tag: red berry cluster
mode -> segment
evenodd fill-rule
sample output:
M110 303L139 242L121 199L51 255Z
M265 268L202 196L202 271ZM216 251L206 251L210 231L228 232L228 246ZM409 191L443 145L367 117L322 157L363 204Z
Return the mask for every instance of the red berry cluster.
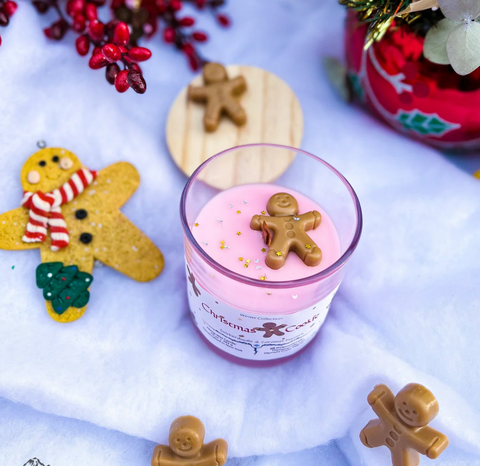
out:
M91 22L88 33L79 37L76 42L77 51L82 56L87 54L90 46L90 41L94 43L95 47L89 62L90 68L95 69L106 67L106 78L109 83L115 86L116 90L121 93L126 92L130 86L136 92L142 94L146 91L146 83L143 77L141 69L137 62L146 61L151 57L151 51L147 48L135 46L127 48L129 42L130 34L129 28L125 23L113 20L105 25L96 19L93 25ZM92 28L98 28L98 36L92 34ZM119 62L123 66L123 70L120 69Z
M197 44L208 40L208 35L201 31L191 29L195 24L195 19L190 16L180 17L183 5L188 3L198 10L212 12L221 26L226 27L230 25L230 18L217 10L225 4L225 0L141 0L137 9L133 11L128 7L129 0L113 0L112 8L116 17L120 20L125 22L131 26L133 38L136 42L141 36L151 37L157 30L162 29L163 40L167 43L173 45L185 55L192 70L196 71L207 61L198 53Z
M225 27L230 26L230 19L217 11L224 4L226 0L110 0L109 8L115 18L106 24L98 19L98 8L106 5L108 0L67 0L64 11L60 6L60 0L31 0L39 13L43 14L50 10L54 10L59 18L44 30L47 37L56 40L61 40L70 29L79 35L76 41L77 52L82 56L86 56L94 48L88 65L93 69L106 68L106 80L120 92L125 92L130 86L135 92L143 94L146 90L146 83L138 63L147 60L151 57L151 51L147 48L138 46L138 42L143 36L150 38L156 31L161 30L165 42L173 45L187 57L190 67L196 71L207 62L197 51L196 45L209 39L207 34L201 31L191 29L195 24L195 19L190 16L179 17L184 3L189 3L197 9L213 12L219 24ZM14 3L8 0L5 4Z
M4 27L8 26L11 17L15 12L17 8L17 4L13 1L7 0L9 1L0 0L0 26ZM0 37L0 46L2 42L1 36Z
M59 16L58 20L44 30L47 37L56 40L62 39L68 30L72 30L81 35L76 40L76 51L82 56L87 55L93 45L93 51L89 63L90 68L95 69L106 68L106 78L109 83L115 86L116 90L123 93L130 87L136 92L142 94L146 91L146 83L143 77L142 72L137 62L148 60L151 56L150 50L143 47L133 47L129 45L130 33L128 25L117 20L113 20L105 24L99 20L97 8L105 5L106 0L68 0L65 9L66 13L71 20L67 20L58 4L58 0L36 0L32 2L39 13L45 13L51 8L55 9ZM119 63L124 68L120 68Z

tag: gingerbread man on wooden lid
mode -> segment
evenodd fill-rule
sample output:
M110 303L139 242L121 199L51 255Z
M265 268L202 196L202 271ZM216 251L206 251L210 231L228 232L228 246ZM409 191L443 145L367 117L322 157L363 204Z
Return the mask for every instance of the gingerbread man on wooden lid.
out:
M191 416L183 416L174 420L171 425L169 437L169 445L157 445L154 450L151 465L154 466L220 466L224 465L227 459L228 447L227 442L221 438L204 445L205 429L203 424L198 418Z
M391 452L393 466L418 466L420 462L420 454L425 455L431 459L436 459L449 445L448 437L427 425L438 415L439 408L437 400L429 390L420 384L413 383L407 385L395 396L386 385L377 385L368 396L368 401L378 418L369 422L359 435L363 444L370 448L385 446L389 448Z
M266 265L273 269L279 269L283 266L290 251L294 251L307 266L318 266L322 259L322 251L305 232L317 228L320 224L323 216L317 211L312 211L298 216L299 207L295 197L287 193L276 193L268 200L267 209L270 216L256 215L252 218L250 226L253 230L262 231L264 241L269 247L266 259Z
M206 107L204 117L204 126L206 131L212 132L217 130L222 114L226 114L236 125L240 126L245 124L247 120L246 112L236 98L246 91L247 87L246 82L243 76L239 76L233 79L230 79L224 66L218 63L208 63L204 66L203 73L203 77L205 85L200 87L189 86L188 91L188 98L195 102L206 103Z

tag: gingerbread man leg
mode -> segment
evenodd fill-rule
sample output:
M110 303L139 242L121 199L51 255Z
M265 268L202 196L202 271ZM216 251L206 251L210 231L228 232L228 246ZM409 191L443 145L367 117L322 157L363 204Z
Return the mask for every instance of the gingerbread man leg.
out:
M414 450L410 449L406 449L398 447L392 450L392 466L419 466L420 462L420 457L419 453Z
M304 261L307 266L316 266L321 263L322 257L322 252L320 248L318 246L314 245L311 249L307 249L307 250Z
M365 446L369 448L374 448L385 445L385 434L384 429L379 420L371 420L364 429L360 432L360 439Z
M297 254L304 262L308 266L316 266L321 263L322 257L322 252L320 248L314 243L308 235L302 235L295 244L295 251Z
M209 99L205 110L204 119L204 125L206 130L210 132L214 132L218 127L220 121L222 110L222 103L214 99Z
M245 124L247 119L246 113L243 107L239 103L232 99L229 99L224 105L224 110L228 115L235 123L235 124L240 126Z
M265 262L267 266L273 269L279 269L285 264L286 258L288 254L288 247L285 247L285 243L273 241L268 251Z

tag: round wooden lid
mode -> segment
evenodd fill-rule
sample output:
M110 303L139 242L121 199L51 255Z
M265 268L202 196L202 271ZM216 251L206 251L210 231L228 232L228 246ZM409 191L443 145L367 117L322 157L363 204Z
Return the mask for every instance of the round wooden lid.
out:
M271 143L295 147L300 147L303 134L303 115L298 99L290 87L277 76L261 68L239 65L226 66L230 79L243 75L247 83L247 91L239 97L239 101L246 111L248 121L243 127L236 126L228 117L223 116L217 130L212 133L205 132L203 124L204 104L192 102L187 99L187 88L183 89L175 100L170 110L166 130L167 143L174 161L187 176L191 175L199 165L210 157L226 149L240 145L256 143ZM251 169L244 164L232 164L231 160L226 164L215 164L215 173L208 169L201 178L210 185L220 189L226 189L237 184L237 180L243 179L241 171ZM286 170L293 160L295 153L286 151L271 158L266 157L258 174L258 179L251 182L267 183L274 181ZM204 84L200 74L190 83L196 87Z

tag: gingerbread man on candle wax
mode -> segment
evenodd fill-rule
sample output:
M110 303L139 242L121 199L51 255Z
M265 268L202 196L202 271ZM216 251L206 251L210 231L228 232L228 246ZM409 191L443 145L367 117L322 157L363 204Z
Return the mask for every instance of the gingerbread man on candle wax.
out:
M228 446L226 441L222 439L218 439L204 445L205 429L203 424L199 419L192 416L183 416L174 420L171 425L169 437L169 445L158 445L155 447L151 463L152 466L222 466L227 461Z
M420 384L413 383L406 385L395 397L389 388L384 385L377 385L369 395L367 400L379 419L371 420L361 432L360 437L363 444L371 449L381 446L387 446L391 452L393 466L419 466L421 453L431 459L436 459L447 447L449 443L448 438L443 434L428 426L438 413L439 409L438 402L430 391Z
M322 251L305 232L316 228L320 225L322 217L318 210L299 215L299 208L297 200L289 193L276 193L268 200L267 209L269 216L261 215L256 215L252 218L250 226L253 230L262 231L265 242L269 247L266 259L266 265L273 269L279 269L283 266L290 251L294 251L307 266L318 266L322 259Z

